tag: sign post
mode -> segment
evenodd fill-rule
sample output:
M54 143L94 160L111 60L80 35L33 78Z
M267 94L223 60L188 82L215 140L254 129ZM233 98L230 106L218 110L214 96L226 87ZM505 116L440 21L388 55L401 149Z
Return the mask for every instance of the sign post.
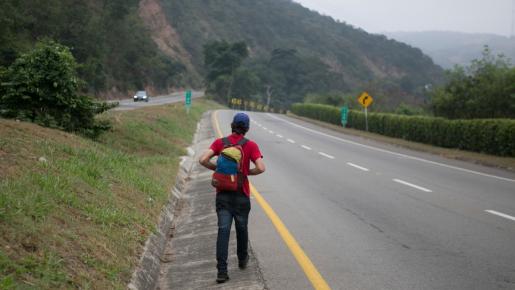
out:
M191 107L191 102L192 94L191 90L187 90L189 91L186 91L185 98L185 103L187 114L189 114Z
M343 127L346 127L348 120L348 110L349 110L348 106L345 106L341 108L341 122Z
M368 110L366 106L365 109L365 113L366 125L366 129L367 133L369 131L368 126Z
M366 127L366 131L368 131L368 112L367 108L372 104L373 100L373 99L367 92L363 92L358 99L358 102L363 106L365 111Z

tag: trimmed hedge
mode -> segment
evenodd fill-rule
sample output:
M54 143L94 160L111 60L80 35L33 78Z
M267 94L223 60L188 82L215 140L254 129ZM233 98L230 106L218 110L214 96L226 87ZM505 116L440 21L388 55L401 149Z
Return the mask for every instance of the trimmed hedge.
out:
M387 136L449 148L454 148L491 154L495 155L515 157L515 119L488 119L450 120L441 118L422 116L410 116L382 113L368 113L369 131ZM314 104L294 104L291 109L294 114L334 124L341 126L340 109L333 106ZM361 130L365 130L365 114L358 111L349 111L347 127Z
M328 105L316 104L306 104L296 103L292 105L291 110L294 114L326 122L334 124L341 124L340 109L336 107Z

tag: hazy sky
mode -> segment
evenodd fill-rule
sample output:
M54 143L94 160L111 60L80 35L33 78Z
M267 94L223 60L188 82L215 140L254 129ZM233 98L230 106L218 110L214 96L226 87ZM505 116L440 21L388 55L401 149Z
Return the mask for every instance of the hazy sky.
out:
M413 31L436 30L443 30L469 32L493 33L507 36L511 33L512 0L383 0L294 0L311 9L361 28L369 32Z

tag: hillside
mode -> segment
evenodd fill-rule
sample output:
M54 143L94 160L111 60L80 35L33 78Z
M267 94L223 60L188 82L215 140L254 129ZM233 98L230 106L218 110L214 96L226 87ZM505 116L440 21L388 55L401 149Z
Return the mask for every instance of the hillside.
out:
M471 60L479 58L485 45L488 45L494 54L503 54L511 59L513 64L515 60L515 38L509 38L502 36L491 34L478 34L454 32L442 31L429 31L425 32L389 32L385 34L389 37L396 40L401 41L421 49L427 54L432 57L435 62L445 68L451 68L455 65L467 65Z
M294 97L302 98L308 93L321 93L338 92L353 95L362 90L366 89L392 104L404 101L419 103L425 99L424 85L439 83L442 79L442 70L419 50L381 35L374 35L308 9L290 0L233 1L227 0L212 1L190 0L149 0L111 1L99 0L73 1L55 0L49 1L8 0L0 2L0 66L8 66L19 55L30 50L39 39L51 38L69 47L80 65L80 76L86 83L83 91L96 96L122 97L137 89L145 88L153 93L167 91L186 86L201 87L204 69L202 47L211 40L245 41L250 48L251 56L245 65L249 67L252 63L269 64L273 51L278 49L295 53L307 63L306 67L313 67L317 70L309 76L310 68L294 78L308 80L312 83Z
M161 52L151 38L148 30L139 14L139 0L124 1L120 0L107 1L103 0L72 1L58 0L44 1L22 0L6 0L0 2L0 66L9 66L17 56L32 49L38 40L49 38L69 47L80 65L80 77L86 81L84 92L99 96L122 96L127 97L127 93L144 87L153 92L160 92L193 83L199 83L199 80L188 80L190 73L186 64Z
M441 68L433 64L432 60L419 50L380 35L373 35L310 10L289 0L266 0L258 1L244 0L240 1L162 0L161 3L171 25L181 37L181 44L193 56L193 62L198 69L202 70L202 45L209 41L223 39L245 41L251 48L251 52L254 57L265 57L275 49L295 49L302 54L319 58L333 71L340 75L340 82L344 82L348 91L365 89L368 82L381 80L381 86L398 86L398 90L392 91L412 94L416 94L424 84L440 82L442 75Z

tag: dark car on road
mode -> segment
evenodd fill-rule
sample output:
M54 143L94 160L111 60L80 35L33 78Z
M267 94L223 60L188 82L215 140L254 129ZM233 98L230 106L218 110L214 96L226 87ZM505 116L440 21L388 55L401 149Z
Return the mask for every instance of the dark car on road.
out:
M146 92L147 91L138 91L134 96L134 102L141 101L149 102L149 97Z

